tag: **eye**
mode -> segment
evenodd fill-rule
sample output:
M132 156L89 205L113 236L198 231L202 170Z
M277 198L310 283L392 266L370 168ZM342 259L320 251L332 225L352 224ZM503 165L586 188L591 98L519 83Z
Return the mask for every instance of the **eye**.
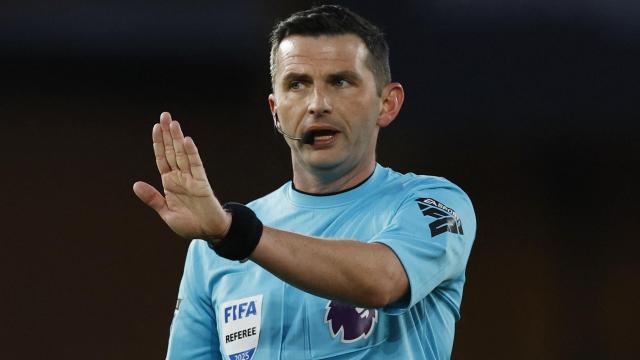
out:
M291 90L298 90L302 89L304 85L303 84L301 81L291 81L290 83L289 81L288 88Z
M350 83L348 80L344 79L337 79L334 83L335 86L341 88L347 87Z

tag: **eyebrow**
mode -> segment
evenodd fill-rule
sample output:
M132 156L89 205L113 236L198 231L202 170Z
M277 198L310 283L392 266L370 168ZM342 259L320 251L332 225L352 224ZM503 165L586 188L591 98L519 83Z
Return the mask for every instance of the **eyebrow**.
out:
M362 79L361 78L357 73L349 70L344 70L346 71L341 71L336 73L330 74L328 77L329 80L333 82L334 81L344 79L349 80L353 82L358 82Z
M291 73L286 74L283 78L281 83L286 84L292 81L311 82L312 82L312 78L308 74L291 72Z
M349 70L341 71L336 73L328 74L327 79L331 82L342 79L346 79L354 82L358 82L362 79L357 73ZM298 81L311 83L313 80L311 76L307 74L303 73L292 72L287 74L282 78L282 83L286 84L292 81Z

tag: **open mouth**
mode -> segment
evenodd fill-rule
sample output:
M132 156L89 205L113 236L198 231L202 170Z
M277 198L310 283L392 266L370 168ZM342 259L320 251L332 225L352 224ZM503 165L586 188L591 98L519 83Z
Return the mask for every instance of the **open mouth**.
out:
M317 130L313 130L309 131L309 135L314 141L315 142L321 142L330 141L338 132L339 131L328 129L319 129Z

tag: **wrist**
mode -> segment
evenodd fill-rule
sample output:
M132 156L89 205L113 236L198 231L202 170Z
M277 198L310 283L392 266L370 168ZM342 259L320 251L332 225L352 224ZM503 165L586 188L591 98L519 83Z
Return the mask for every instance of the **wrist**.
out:
M262 223L251 209L239 203L226 203L224 207L227 217L226 228L222 236L218 239L205 239L210 247L220 256L232 260L242 260L248 258L257 246L262 235L263 227Z
M206 229L201 231L202 235L197 238L202 239L211 244L217 244L223 240L227 235L231 226L232 220L232 215L230 211L223 208L222 214L221 218L224 220L220 222L223 224L215 229Z

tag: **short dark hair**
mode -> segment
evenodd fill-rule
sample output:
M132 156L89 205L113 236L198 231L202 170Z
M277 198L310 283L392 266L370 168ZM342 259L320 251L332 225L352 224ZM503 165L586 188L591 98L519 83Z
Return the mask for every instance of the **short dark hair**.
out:
M369 55L366 62L374 76L378 93L381 93L383 87L392 80L389 65L389 47L381 30L370 22L346 8L338 5L323 5L295 13L285 20L278 23L274 28L270 37L271 46L270 65L271 78L273 84L276 70L275 58L279 45L286 37L296 35L318 36L325 35L329 36L334 35L353 34L359 37L364 43L369 51Z

